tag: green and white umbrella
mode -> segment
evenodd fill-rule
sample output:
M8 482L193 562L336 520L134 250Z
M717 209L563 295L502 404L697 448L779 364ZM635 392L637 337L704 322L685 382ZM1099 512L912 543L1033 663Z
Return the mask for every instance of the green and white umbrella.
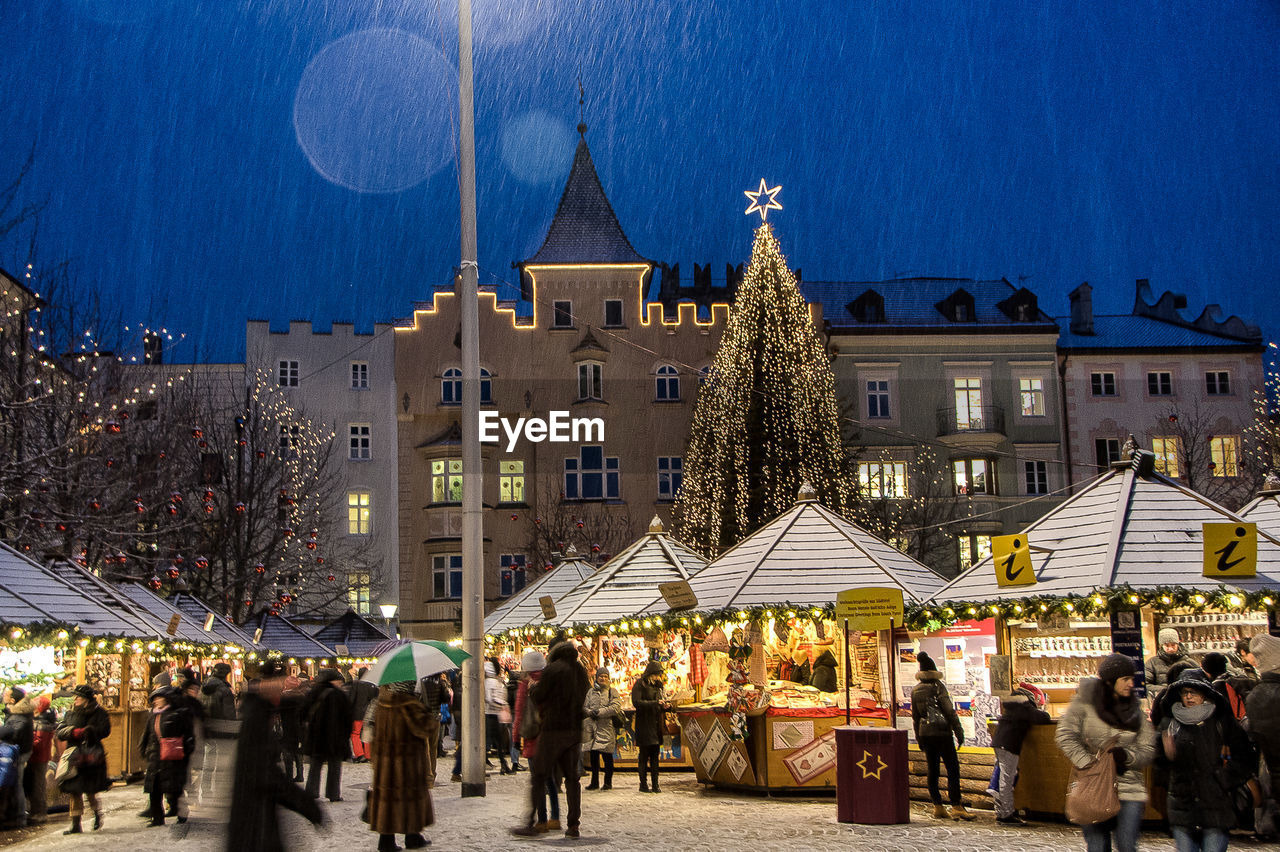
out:
M438 673L457 669L471 656L463 650L435 640L415 640L380 656L366 672L362 680L380 684L410 681L414 682Z

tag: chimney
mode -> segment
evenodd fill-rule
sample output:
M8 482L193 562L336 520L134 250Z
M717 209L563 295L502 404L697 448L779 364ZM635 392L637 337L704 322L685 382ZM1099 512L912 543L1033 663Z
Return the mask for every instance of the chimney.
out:
M1094 330L1092 304L1092 287L1085 281L1069 294L1071 307L1070 328L1071 333L1081 335L1094 335Z

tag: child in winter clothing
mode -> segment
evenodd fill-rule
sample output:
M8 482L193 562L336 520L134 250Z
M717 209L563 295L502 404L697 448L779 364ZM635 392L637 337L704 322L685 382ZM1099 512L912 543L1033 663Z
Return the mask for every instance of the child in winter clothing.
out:
M1002 701L1001 712L992 741L998 766L999 778L995 799L997 822L1008 824L1023 825L1027 824L1017 814L1014 804L1014 786L1016 782L1021 748L1032 725L1049 723L1051 719L1045 711L1040 709L1033 693L1022 685Z

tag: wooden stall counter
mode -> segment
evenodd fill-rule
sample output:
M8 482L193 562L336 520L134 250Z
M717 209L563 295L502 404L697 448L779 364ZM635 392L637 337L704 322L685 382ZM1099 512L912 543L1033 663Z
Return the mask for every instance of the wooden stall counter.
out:
M1036 815L1065 819L1065 797L1071 765L1055 743L1056 723L1033 725L1024 742L1019 763L1019 775L1015 791L1015 806ZM1156 821L1163 819L1162 813L1155 808L1150 797L1143 820ZM1152 792L1152 771L1150 767L1146 770L1147 789Z

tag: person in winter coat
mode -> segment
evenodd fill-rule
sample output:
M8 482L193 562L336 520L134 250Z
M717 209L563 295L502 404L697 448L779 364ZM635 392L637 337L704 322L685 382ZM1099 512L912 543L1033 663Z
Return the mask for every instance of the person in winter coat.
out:
M394 852L400 848L396 843L395 834L404 835L404 849L425 848L429 842L421 835L424 828L433 824L434 818L427 761L429 736L427 712L415 694L415 681L384 684L379 691L373 718L373 737L368 753L374 776L368 798L367 819L371 830L379 834L378 852Z
M1065 714L1059 719L1055 741L1068 760L1079 769L1091 765L1103 747L1113 742L1108 756L1116 762L1117 787L1122 809L1116 817L1103 823L1082 827L1088 852L1102 852L1112 849L1113 838L1118 852L1133 852L1136 848L1147 795L1143 770L1153 761L1156 750L1156 733L1142 709L1139 699L1133 695L1134 661L1126 655L1112 653L1100 662L1096 678L1087 678L1082 681Z
M1246 700L1246 705L1250 735L1261 753L1270 781L1270 794L1275 803L1280 804L1280 639L1262 632L1251 640L1250 650L1260 677L1258 684L1252 688Z
M911 698L913 726L917 742L926 756L927 768L927 784L934 808L933 817L940 819L972 820L975 816L965 809L961 796L959 763L956 747L964 744L964 732L945 683L935 663L927 653L921 652L915 655L920 669L915 676L919 683L914 687ZM939 785L939 763L946 764L950 810L943 806Z
M178 687L161 687L151 693L152 711L146 722L138 749L147 762L143 789L150 797L150 826L164 826L166 815L176 816L179 824L187 822L186 807L180 800L187 778L188 765L196 743L194 721L186 704L175 701L180 695ZM162 751L162 740L179 739L181 747L177 756L167 756Z
M234 749L234 742L239 730L235 698L228 680L232 668L226 663L217 663L200 687L199 698L204 714L204 727L203 758L198 791L201 796L220 794L225 795L230 773L230 762Z
M602 666L596 670L593 686L588 691L584 704L583 743L590 752L591 781L586 790L612 789L613 761L616 745L617 733L614 719L621 711L621 698L617 690L612 687L610 673L606 667ZM601 788L599 775L601 761L604 765L604 782Z
M1187 671L1165 693L1165 710L1160 739L1162 755L1169 767L1167 819L1179 852L1220 852L1227 849L1230 829L1236 825L1236 815L1231 792L1252 777L1257 765L1256 755L1248 737L1235 719L1225 698L1196 671Z
M88 764L80 763L75 776L60 783L59 789L70 796L69 812L72 824L63 834L82 833L81 821L86 796L95 815L93 830L99 830L104 824L103 813L96 794L110 788L105 752L101 744L112 731L108 713L97 701L93 688L85 683L75 687L73 705L56 729L55 737L82 752L99 756L95 762Z
M544 791L531 790L534 814L534 828L540 832L561 829L557 778L554 772L547 776ZM521 663L522 677L517 689L513 724L518 732L525 716L530 711L528 691L539 680L546 665L546 658L541 652L530 650L523 655ZM538 736L523 738L521 754L530 762L536 753ZM550 819L548 819L548 801L550 805Z
M540 791L544 789L548 779L558 773L563 777L567 809L566 839L580 837L580 780L578 774L581 750L583 706L590 685L588 676L578 659L578 651L571 642L563 641L551 647L548 664L539 680L529 689L528 698L538 710L540 729L536 750L529 765L531 775L529 824L512 830L518 836L534 836L539 831L532 821Z
M284 677L284 685L276 715L279 725L279 741L285 774L295 782L304 782L303 759L303 720L310 694L308 682L292 675Z
M639 752L638 762L639 792L661 792L659 785L659 759L660 749L666 735L665 722L665 710L670 706L665 693L665 675L661 663L651 660L640 678L632 688L631 697L634 710L633 725L635 744Z
M997 822L1006 824L1025 825L1025 821L1017 814L1014 802L1014 791L1022 746L1032 725L1051 723L1050 715L1039 707L1031 690L1019 687L1003 700L992 743L1000 775L995 800Z
M1239 670L1231 667L1228 656L1217 652L1210 652L1204 656L1201 666L1202 670L1216 691L1226 699L1233 716L1239 722L1247 716L1246 700L1256 681Z
M496 750L500 761L500 773L504 775L514 773L508 763L508 753L509 747L506 736L507 732L503 718L510 719L510 708L507 697L506 685L499 672L499 666L496 660L488 659L485 663L485 678L484 682L485 698L484 708L485 712L486 754L491 750Z
M1167 685L1170 681L1169 674L1169 667L1178 662L1192 659L1182 648L1179 635L1175 629L1166 627L1159 630L1158 635L1159 653L1147 659L1145 663L1145 683L1148 688Z
M33 747L24 780L29 812L29 824L43 824L47 819L47 769L52 756L52 750L57 723L56 715L52 709L50 695L40 695L35 699L33 719Z
M354 761L361 762L368 758L366 747L361 737L364 716L371 702L376 701L379 694L379 686L362 679L368 669L362 667L358 672L355 680L347 686L346 692L352 711L351 749Z
M240 714L241 726L236 748L231 806L227 821L225 851L230 852L283 852L284 847L279 830L277 807L285 807L298 813L317 826L323 823L324 815L315 799L290 780L281 767L281 743L276 733L280 709L286 686L284 665L276 660L268 660L261 666L260 679L249 684L241 699Z
M811 669L807 651L803 648L795 648L791 653L792 667L789 679L793 682L802 685L809 685L811 677Z
M318 675L310 697L304 748L309 760L306 789L312 797L319 797L321 766L327 764L325 794L330 802L342 802L341 774L343 761L350 756L350 734L352 727L352 715L351 706L342 688L344 684L340 673L335 669L322 669Z
M4 710L5 722L0 727L0 740L17 746L19 752L14 767L16 782L9 797L3 818L5 828L25 828L27 821L27 804L23 781L23 777L32 754L34 743L34 703L24 690L16 686L7 691Z
M830 650L826 650L814 661L810 685L822 692L837 692L837 660Z

